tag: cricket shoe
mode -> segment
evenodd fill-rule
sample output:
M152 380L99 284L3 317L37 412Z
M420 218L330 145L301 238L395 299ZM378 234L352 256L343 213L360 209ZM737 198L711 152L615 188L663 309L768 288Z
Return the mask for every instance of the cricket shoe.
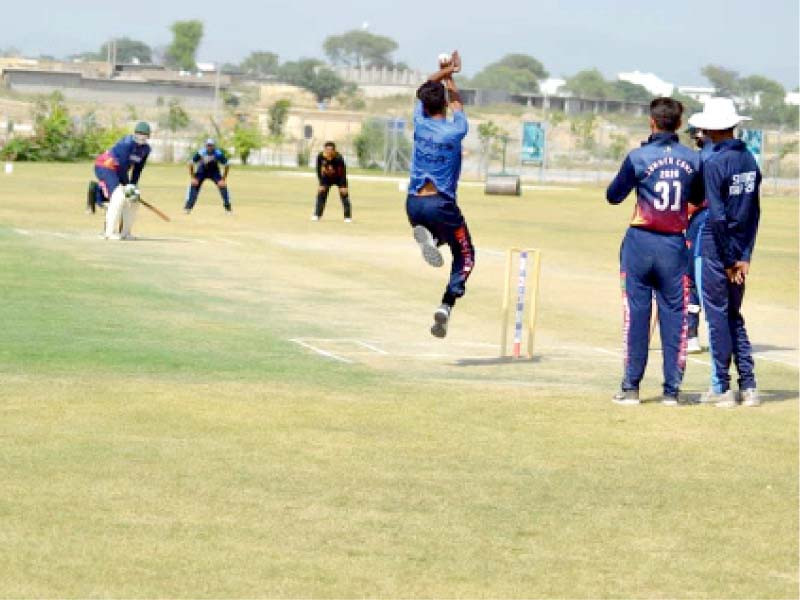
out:
M703 349L698 337L690 337L687 342L687 353L691 354L695 354L702 353Z
M352 223L352 218L347 217L349 218L344 218L344 222L347 223Z
M715 392L712 388L702 394L700 400L701 403L706 404L713 403L716 407L725 408L735 408L738 404L736 396L733 390L728 390L724 392Z
M422 253L423 259L430 265L434 267L439 267L443 266L444 262L443 256L437 247L434 239L430 231L424 226L418 225L413 227L413 235L415 240L418 244ZM443 335L439 337L445 337Z
M311 217L311 221L319 221L320 219L320 217L316 215L312 215Z
M191 214L192 210L193 209L185 208L184 207L183 213L187 215Z
M443 338L447 335L447 330L452 307L445 304L442 304L434 313L434 324L431 328L431 333L434 337Z
M123 240L122 236L118 233L113 233L109 235L107 234L103 234L103 237L108 240Z
M641 403L639 397L639 390L621 390L615 394L612 399L614 403L622 405L638 405Z
M739 395L742 406L747 407L757 407L761 405L761 401L760 396L756 388L749 388L740 391Z

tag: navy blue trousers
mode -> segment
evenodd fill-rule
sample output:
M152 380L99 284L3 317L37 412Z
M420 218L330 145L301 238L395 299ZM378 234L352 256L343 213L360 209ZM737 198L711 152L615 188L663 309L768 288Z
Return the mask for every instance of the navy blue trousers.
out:
M624 366L622 390L638 390L647 365L652 301L654 293L657 301L663 357L663 393L673 395L678 393L684 375L686 360L688 285L687 267L688 255L684 236L680 234L665 234L629 227L621 246L621 279L623 300Z
M185 205L185 209L191 210L194 206L198 198L200 188L206 179L211 179L216 185L222 178L221 173L217 170L208 172L199 171L195 173L195 177L198 181L197 185L190 184ZM227 187L219 188L225 209L230 209L230 199Z
M475 251L466 222L456 202L440 194L428 196L417 196L409 193L406 203L407 216L412 227L419 225L426 227L437 241L438 245L447 244L451 250L452 260L450 277L441 303L453 306L458 298L464 296L466 283L474 267L475 259Z
M719 259L711 233L705 227L701 235L702 268L698 271L702 302L709 333L709 348L712 360L711 379L711 386L715 392L720 393L730 390L730 366L733 359L739 375L738 384L740 389L756 388L752 350L741 311L746 286L730 282L726 275L722 261Z
M98 180L98 186L95 190L95 203L100 206L109 201L113 192L120 183L118 173L114 170L103 167L95 166L95 173Z

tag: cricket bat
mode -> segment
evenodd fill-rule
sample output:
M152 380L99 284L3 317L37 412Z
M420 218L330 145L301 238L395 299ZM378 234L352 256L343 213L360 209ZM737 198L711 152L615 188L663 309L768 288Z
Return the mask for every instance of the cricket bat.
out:
M152 211L162 219L165 221L169 222L170 218L163 212L159 209L153 205L145 201L140 197L137 199L140 203Z

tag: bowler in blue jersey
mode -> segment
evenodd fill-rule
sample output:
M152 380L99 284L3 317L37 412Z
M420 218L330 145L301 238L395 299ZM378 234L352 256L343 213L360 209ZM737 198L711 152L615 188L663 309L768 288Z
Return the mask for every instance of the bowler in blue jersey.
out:
M632 219L622 244L620 273L623 302L624 368L620 392L614 396L615 402L623 404L639 404L639 388L648 359L650 324L653 295L657 301L663 357L663 405L675 406L682 402L679 393L686 362L688 291L688 254L684 234L688 221L688 203L700 204L703 197L699 155L679 142L676 132L681 124L683 105L675 99L655 98L650 105L650 137L638 148L629 153L615 178L608 187L606 196L609 203L619 205L635 188L636 202Z
M406 209L415 240L420 246L424 260L432 266L439 267L445 263L438 246L446 244L451 248L452 260L450 276L439 306L434 313L434 323L430 330L433 336L441 338L446 336L451 313L457 299L465 295L466 283L474 267L475 251L466 222L457 203L457 187L461 169L462 142L468 131L468 124L459 93L451 76L460 70L460 56L455 51L451 58L417 90L417 100L414 111L414 140ZM447 119L448 103L453 119Z

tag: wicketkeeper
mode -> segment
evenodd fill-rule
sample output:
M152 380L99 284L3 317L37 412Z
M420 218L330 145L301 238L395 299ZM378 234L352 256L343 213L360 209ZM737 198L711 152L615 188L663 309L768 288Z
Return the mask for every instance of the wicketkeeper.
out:
M148 158L151 149L148 143L151 129L148 123L140 122L135 126L134 135L127 135L121 139L110 149L99 155L95 162L95 173L98 180L90 182L87 194L87 211L94 213L97 206L103 207L111 198L113 193L118 186L132 184L137 185Z
M350 200L345 160L336 150L335 142L328 141L324 145L323 151L318 154L316 166L318 181L318 189L314 212L312 216L312 221L318 221L323 215L330 187L336 185L338 189L344 212L344 221L348 223L352 221L352 209Z
M191 180L184 206L184 212L189 215L197 200L200 188L206 179L211 179L218 187L226 213L231 213L231 204L227 181L230 167L227 157L222 149L216 147L216 141L210 138L206 140L205 147L197 151L193 156L189 164L189 169ZM220 164L224 169L220 172Z

